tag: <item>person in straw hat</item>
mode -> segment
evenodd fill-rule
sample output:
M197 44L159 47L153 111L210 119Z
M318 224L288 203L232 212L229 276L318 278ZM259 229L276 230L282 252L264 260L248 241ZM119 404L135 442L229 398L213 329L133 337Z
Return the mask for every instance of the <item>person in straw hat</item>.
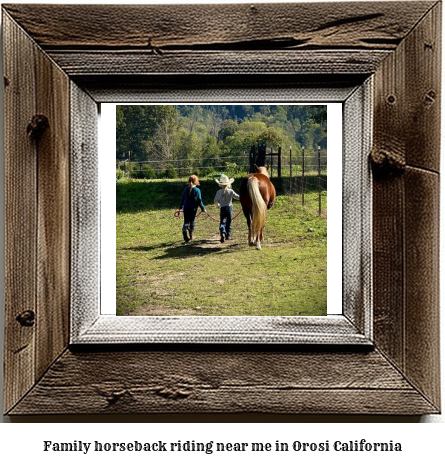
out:
M216 192L214 202L217 207L220 208L220 223L219 227L221 244L227 239L230 239L231 235L231 227L233 208L232 199L239 200L239 195L230 187L234 179L232 178L229 179L227 175L221 174L219 179L215 179L216 183L222 188Z

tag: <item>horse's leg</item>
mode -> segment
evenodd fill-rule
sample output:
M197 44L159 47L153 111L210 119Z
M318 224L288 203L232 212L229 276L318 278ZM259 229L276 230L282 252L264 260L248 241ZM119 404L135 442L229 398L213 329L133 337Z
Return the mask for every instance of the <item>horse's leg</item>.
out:
M259 230L258 234L257 249L260 250L261 250L261 243L263 240L263 233L266 215L266 212L264 218L262 225ZM267 193L265 195L261 194L263 195L263 199L265 203L266 207L266 211L267 210L268 200L269 202L269 197Z
M253 238L254 233L252 229L252 222L251 217L249 214L248 225L248 244L249 246L253 246L254 244L254 236Z
M259 238L255 231L252 231L252 245L257 245Z
M261 250L262 233L262 228L258 231L258 235L255 243L256 247L257 250Z
M242 207L244 215L245 216L248 228L248 242L249 246L250 246L254 245L252 240L251 239L252 232L251 227L251 214L249 208L245 206Z
M253 220L252 214L250 214L249 219L249 246L254 246L256 243L255 231L254 231L252 222Z
M261 250L261 243L263 240L263 229L262 227L259 233L258 240L257 239L256 246L257 250Z

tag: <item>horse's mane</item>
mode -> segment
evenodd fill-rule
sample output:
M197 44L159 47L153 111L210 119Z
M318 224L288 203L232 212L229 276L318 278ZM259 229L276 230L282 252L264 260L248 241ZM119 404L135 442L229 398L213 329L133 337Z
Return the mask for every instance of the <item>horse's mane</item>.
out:
M270 178L268 170L268 167L262 166L258 167L257 165L256 168L257 173L258 173L262 174Z

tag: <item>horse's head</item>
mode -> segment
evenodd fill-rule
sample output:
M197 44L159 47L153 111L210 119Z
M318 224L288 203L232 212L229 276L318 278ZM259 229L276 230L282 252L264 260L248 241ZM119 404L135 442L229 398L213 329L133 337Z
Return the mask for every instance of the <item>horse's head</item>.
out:
M256 172L259 173L260 173L268 177L268 178L270 177L269 174L268 169L269 171L269 165L257 167L259 166L255 165Z

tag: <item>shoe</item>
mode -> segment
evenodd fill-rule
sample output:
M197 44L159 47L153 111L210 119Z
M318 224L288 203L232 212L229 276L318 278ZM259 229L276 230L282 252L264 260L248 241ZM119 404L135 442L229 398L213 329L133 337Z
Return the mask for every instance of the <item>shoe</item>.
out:
M193 238L193 231L191 230L190 229L189 234L190 239L188 240L192 240Z
M226 242L225 241L224 235L222 234L221 233L220 242L222 243Z

